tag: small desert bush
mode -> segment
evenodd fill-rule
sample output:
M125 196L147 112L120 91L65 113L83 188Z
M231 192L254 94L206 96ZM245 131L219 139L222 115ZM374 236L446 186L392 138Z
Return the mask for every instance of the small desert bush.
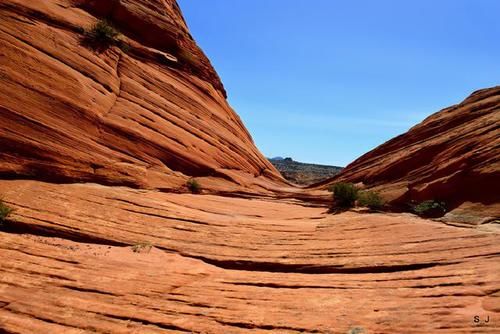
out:
M187 188L193 193L197 194L201 192L201 186L197 180L195 179L189 179L186 183Z
M126 43L121 40L119 40L117 44L117 45L120 49L121 51L125 53L129 53L131 48L129 44Z
M418 215L422 217L432 218L439 217L443 216L446 212L446 204L441 201L431 200L427 200L413 206L413 211Z
M144 251L148 253L149 253L151 249L154 246L149 242L141 242L134 244L132 247L133 252L137 253L141 253Z
M347 334L360 334L365 333L364 329L361 327L353 327L348 330Z
M337 208L345 209L354 207L355 203L358 198L358 190L354 184L350 183L345 183L341 182L333 185L331 189L333 192L334 207Z
M104 50L112 46L118 46L123 52L128 53L130 46L119 39L120 33L115 27L105 20L100 20L95 24L87 31L85 33L84 41L86 45L87 45L94 49L100 50Z
M96 24L94 24L91 28L86 34L88 38L98 44L105 45L109 46L115 44L120 33L107 21L103 20L99 20Z
M360 206L367 207L372 210L378 210L382 209L385 203L381 196L376 192L372 191L363 191L359 193L358 199L358 203Z
M6 205L3 200L0 200L0 225L3 225L7 220L10 215L13 211L14 210L7 205Z

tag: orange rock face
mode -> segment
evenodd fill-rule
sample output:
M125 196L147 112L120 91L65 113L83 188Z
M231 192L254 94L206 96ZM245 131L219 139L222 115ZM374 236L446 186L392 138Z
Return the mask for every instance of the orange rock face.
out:
M16 210L12 216L13 222L0 232L0 332L5 333L205 333L423 333L498 333L500 329L500 261L500 236L497 224L486 224L471 228L461 228L418 218L409 214L364 214L348 212L337 215L326 214L326 208L312 208L274 200L240 199L208 195L168 194L156 191L87 184L59 185L32 181L0 181L5 201Z
M418 218L413 214L346 212L336 215L327 214L326 203L331 197L324 189L306 190L288 186L270 163L258 152L243 124L226 102L224 88L210 63L192 39L174 0L0 0L0 201L15 211L5 220L0 216L0 334L49 334L248 333L500 333L500 231L494 222L462 227ZM356 162L343 173L340 178L365 182L399 198L424 198L428 192L450 196L450 203L460 203L465 198L488 208L493 183L498 180L498 88L475 93L461 105L441 112ZM85 45L85 31L100 18L106 18L122 32L117 45L98 51ZM207 190L234 197L174 193L193 175ZM453 189L472 187L470 193L454 194Z
M368 187L381 191L384 196L396 204L403 205L411 201L419 201L434 199L445 201L449 210L454 210L455 218L466 220L474 218L467 216L500 217L500 194L499 190L500 174L500 86L482 90L474 93L461 103L445 109L432 115L405 133L387 142L359 158L345 168L339 175L323 184L323 186L342 181L361 183Z
M254 146L252 139L237 115L226 102L224 88L211 64L192 39L175 0L53 0L41 1L1 0L0 7L0 174L3 178L34 178L57 182L87 181L147 188L174 189L184 185L188 176L207 177L210 185L214 179L243 186L256 182L264 184L270 180L282 183L282 177ZM115 46L96 52L83 44L85 33L99 19L106 19L121 32L119 39L128 46L126 52Z

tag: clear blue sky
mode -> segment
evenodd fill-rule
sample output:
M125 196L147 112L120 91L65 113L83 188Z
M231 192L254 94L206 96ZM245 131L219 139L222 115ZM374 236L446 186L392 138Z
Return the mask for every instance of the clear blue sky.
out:
M267 156L288 156L300 161L344 166L362 154L406 130L438 110L461 101L474 90L500 84L500 0L494 0L353 0L178 0L193 36L212 62L227 89L229 102L243 120L261 151Z

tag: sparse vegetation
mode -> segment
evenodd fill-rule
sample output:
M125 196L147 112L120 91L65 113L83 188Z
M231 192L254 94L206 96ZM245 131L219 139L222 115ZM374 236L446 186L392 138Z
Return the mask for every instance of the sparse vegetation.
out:
M418 215L422 217L430 218L434 218L443 216L446 212L446 204L441 201L431 200L427 200L413 206L413 211Z
M121 40L119 40L117 44L117 45L120 49L121 51L125 53L129 53L130 51L130 45Z
M358 201L359 206L367 207L372 210L378 210L382 209L385 203L381 196L376 192L372 191L361 191L363 192L359 192Z
M97 43L102 45L106 45L110 46L116 43L119 33L109 22L104 20L100 20L95 24L91 28L86 34L88 38Z
M0 225L3 225L7 220L10 215L13 211L14 210L7 205L6 205L3 200L0 199Z
M151 243L146 241L147 242L140 242L138 243L133 245L132 248L133 252L137 253L141 253L144 252L149 253L151 249L153 246Z
M351 208L355 206L355 202L358 198L358 188L354 184L350 183L345 183L341 182L333 185L331 189L333 192L333 199L334 203L333 204L335 208L346 209Z
M364 329L361 327L353 327L348 330L347 334L360 334L365 333Z
M347 210L356 206L366 207L372 210L380 210L384 208L385 204L384 200L377 192L371 191L362 191L352 183L339 182L331 186L328 190L333 193L333 203L330 212L337 213Z
M87 31L85 32L84 43L88 46L94 49L102 51L112 46L118 46L123 52L127 53L131 47L120 39L120 32L111 24L105 20L100 20L95 24Z
M199 194L201 191L201 186L197 180L193 178L191 179L189 179L186 183L187 188L194 194Z

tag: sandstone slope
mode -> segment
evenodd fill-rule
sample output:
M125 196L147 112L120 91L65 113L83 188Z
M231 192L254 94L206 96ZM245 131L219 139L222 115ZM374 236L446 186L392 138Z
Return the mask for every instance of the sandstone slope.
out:
M498 333L500 329L500 237L498 225L491 222L463 228L421 219L409 214L368 214L349 212L330 216L324 207L311 207L311 199L321 204L326 191L291 189L255 147L248 132L226 102L224 88L210 63L192 40L176 3L171 0L0 0L0 199L15 210L0 232L0 334L156 333L336 333L374 333ZM116 46L99 53L82 45L83 31L102 17L117 26L130 49L126 53ZM245 195L252 199L171 193L182 190L189 176L196 176L206 189L218 194ZM476 107L480 110L498 98L492 95Z
M324 188L335 182L346 181L363 184L367 187L379 190L396 205L404 205L411 201L420 201L434 199L445 201L449 210L455 210L449 216L455 220L473 221L481 217L500 217L500 88L499 86L477 91L459 104L445 109L430 116L419 124L413 127L406 133L392 139L362 156L349 165L339 174L321 185Z
M500 329L500 236L497 224L488 224L473 228L460 228L418 218L408 214L362 214L349 212L336 215L325 214L325 208L312 208L269 200L247 200L207 195L169 194L155 191L87 184L58 185L33 181L0 181L7 203L17 209L8 228L0 231L0 332L7 333L251 333L356 333L355 328L363 328L363 333L498 333ZM139 243L155 245L150 251L147 246L134 253L132 247ZM474 323L474 316L480 317L480 323Z
M209 61L193 40L174 0L50 0L42 1L0 0L0 177L13 179L30 178L58 182L91 182L147 188L180 190L189 176L204 177L206 187L233 192L236 186L247 190L264 192L275 183L282 184L282 178L272 165L260 154L240 119L227 103L223 86ZM106 50L94 51L83 45L84 32L100 19L107 19L123 34L119 37L130 49L126 52L115 46Z

